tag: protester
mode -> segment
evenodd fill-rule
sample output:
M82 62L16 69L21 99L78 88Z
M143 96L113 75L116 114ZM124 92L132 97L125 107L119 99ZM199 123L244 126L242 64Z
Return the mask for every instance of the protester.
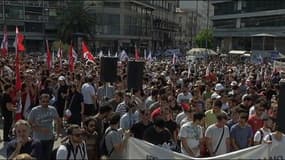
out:
M86 78L86 83L83 84L81 90L82 96L83 94L84 110L84 116L91 116L95 114L96 114L96 105L97 99L95 89L95 87L93 83L94 81L93 77L90 75L89 74Z
M32 129L30 125L27 121L23 120L20 120L15 123L15 130L16 138L9 142L7 146L7 155L8 159L12 159L17 157L19 155L23 153L26 153L33 157L37 159L40 159L42 154L41 145L41 144L39 141L32 138L30 136Z
M87 117L84 121L84 129L85 127L84 139L86 144L86 148L88 157L89 160L94 160L99 158L99 140L98 135L96 131L96 121L95 119L91 117Z
M199 157L200 155L200 145L201 140L203 137L203 131L202 126L204 126L204 120L205 116L204 113L194 113L192 122L188 122L183 125L182 126L179 132L179 136L181 140L181 149L182 153L188 155L192 157Z
M272 117L263 117L263 127L256 131L255 135L254 136L254 145L256 145L260 144L264 142L263 140L266 136L270 134L273 126L274 120Z
M217 115L217 121L216 123L209 126L206 130L205 135L206 139L207 147L209 151L210 156L215 156L227 153L231 152L230 151L230 135L228 127L225 125L227 121L227 117L226 114L222 113L221 113Z
M253 131L251 126L247 124L248 116L248 114L244 113L240 113L239 116L239 122L231 127L230 133L232 148L233 152L234 151L246 148L251 146L252 142L253 135Z
M142 139L146 129L153 124L152 123L150 120L150 115L148 109L140 109L139 112L140 112L139 117L140 120L132 126L131 131L135 138Z
M87 160L88 159L87 154L86 145L84 141L83 140L83 136L82 127L81 129L79 125L74 124L74 125L69 126L67 130L68 140L65 144L60 145L57 151L56 158L57 160L68 159L76 159L80 160L85 159Z
M49 105L49 98L50 100L49 94L43 93L42 93L40 97L40 105L38 106L33 108L30 113L29 116L28 120L32 127L33 131L33 138L40 140L41 144L41 148L42 152L41 159L45 160L49 160L52 153L55 137L53 133L53 121L57 122L56 123L57 129L57 135L62 132L60 132L61 120L59 116L55 107Z
M125 136L122 136L122 135L118 129L119 129L120 114L118 113L113 113L110 119L110 123L109 121L110 127L107 128L104 137L104 142L107 148L108 155L105 156L111 156L108 158L113 159L121 159L122 157L122 153L126 147L128 138L130 137L130 132L128 131L123 134Z

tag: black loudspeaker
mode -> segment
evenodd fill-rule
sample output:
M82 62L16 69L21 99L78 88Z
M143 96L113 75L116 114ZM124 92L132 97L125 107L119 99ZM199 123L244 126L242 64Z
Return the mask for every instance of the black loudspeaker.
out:
M128 88L129 90L134 89L139 90L142 86L143 81L144 67L144 62L138 61L130 61L128 62L127 75L127 82Z
M284 117L283 117L285 114L285 97L284 99L285 93L285 81L283 78L279 83L280 88L279 91L278 105L277 120L278 131L283 132L281 133L285 133L285 128Z
M116 82L117 78L117 61L118 59L114 57L101 57L100 74L100 80L103 82Z

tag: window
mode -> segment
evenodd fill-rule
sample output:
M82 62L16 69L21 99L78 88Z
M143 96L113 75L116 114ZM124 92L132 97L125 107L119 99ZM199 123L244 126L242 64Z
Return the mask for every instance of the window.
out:
M271 16L257 17L245 18L241 19L241 23L242 23L244 27L262 27L279 26L285 26L285 15L277 16L277 15L275 16Z
M217 20L213 21L213 26L216 28L235 28L236 26L236 20L234 19L229 19L227 20Z
M28 32L41 32L39 33L43 32L43 24L41 23L25 23L25 31Z
M5 17L8 19L23 19L23 8L20 6L6 6L5 11Z

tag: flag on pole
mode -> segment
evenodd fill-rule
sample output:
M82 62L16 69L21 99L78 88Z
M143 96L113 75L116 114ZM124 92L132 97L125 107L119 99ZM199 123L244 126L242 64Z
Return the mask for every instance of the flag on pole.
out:
M145 48L144 51L144 59L147 60L147 52Z
M82 50L83 56L86 60L90 62L95 63L95 58L94 57L88 49L88 48L84 41L82 41Z
M19 32L17 25L16 28L16 35L14 43L14 47L18 50L16 51L23 52L25 51L25 47L23 43L24 39L24 35L23 34Z
M125 61L129 59L129 58L125 50L122 50L121 54L120 55L120 61Z
M108 57L111 57L111 53L109 48L108 51Z
M176 64L177 58L176 53L173 54L172 63L173 65Z
M116 51L115 56L116 57L118 57L118 53Z
M15 75L16 79L15 82L16 80L15 88L16 86L16 91L17 91L21 90L22 80L21 81L20 68L20 59L19 54L16 48L16 52L15 65Z
M139 52L135 44L135 60L139 60L140 57Z
M206 70L205 76L208 77L210 75L210 71L211 63L213 62L210 62L207 67Z
M46 40L47 54L47 55L46 59L47 57L46 61L48 69L49 71L51 69L52 63L51 55L49 47L48 40Z
M60 40L60 45L57 52L57 57L59 60L60 69L62 69L62 44Z
M188 74L187 78L190 78L191 72L191 68L192 66L190 62L188 65Z
M6 57L8 54L8 38L7 29L5 25L4 27L3 34L4 32L3 37L3 39L1 45L1 53L2 57Z
M69 70L72 72L74 72L75 67L75 63L77 59L77 54L73 48L72 43L71 44L69 50Z
M147 58L148 61L152 61L153 60L152 56L152 52L150 50Z

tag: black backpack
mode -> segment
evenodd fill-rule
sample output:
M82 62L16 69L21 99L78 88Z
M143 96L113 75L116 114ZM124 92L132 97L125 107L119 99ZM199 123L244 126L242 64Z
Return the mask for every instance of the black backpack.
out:
M111 150L110 153L108 152L106 144L106 140L105 139L107 134L108 136L108 133L112 131L116 131L117 133L117 130L116 129L112 129L112 128L106 132L103 137L102 141L100 142L99 151L99 157L105 156L109 157L112 153L114 151L114 147L113 146Z

